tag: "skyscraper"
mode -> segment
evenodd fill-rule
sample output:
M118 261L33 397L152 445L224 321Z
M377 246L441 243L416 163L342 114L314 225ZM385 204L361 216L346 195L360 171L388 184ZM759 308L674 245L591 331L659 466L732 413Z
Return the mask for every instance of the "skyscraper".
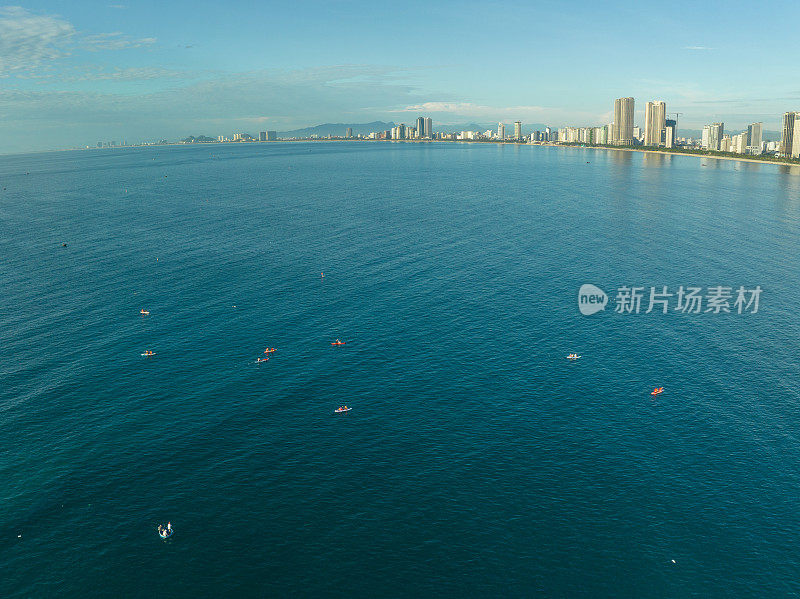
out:
M420 138L425 137L425 117L418 117L416 126L417 136Z
M721 142L724 135L724 123L719 123L713 123L711 127L711 141L717 151L721 149Z
M793 145L793 136L797 112L786 112L783 116L783 125L781 141L779 148L779 153L786 158L792 155Z
M763 123L759 122L748 125L747 132L747 147L756 147L760 148L762 144L762 133Z
M716 151L720 151L720 146L724 131L724 123L713 123L710 125L704 126L703 131L702 144L705 149Z
M267 132L265 131L261 131L259 134L259 141L267 141Z
M663 142L666 148L671 148L675 147L676 143L677 135L677 121L670 119L665 119L665 125Z
M730 146L729 151L740 154L745 154L748 144L748 132L743 132L739 134L732 137Z
M701 147L704 149L709 149L710 137L710 127L711 126L707 125L703 127L701 137Z
M517 141L522 139L522 125L521 121L516 121L514 127L514 137Z
M633 145L633 139L634 98L630 97L616 99L614 107L614 122L612 139L612 143L616 145Z
M431 117L426 117L424 121L424 137L429 138L433 138L432 121Z
M266 140L269 141L276 141L277 139L277 132L275 131L267 131L266 134Z
M500 140L504 140L505 138L505 128L503 123L499 121L498 126L497 135Z
M666 125L666 107L663 101L651 102L646 103L645 116L644 146L657 146L661 144L662 136L662 132Z
M790 151L789 156L793 158L800 158L800 113L796 112L794 115L794 122L792 138L792 142Z
M346 128L345 137L348 138L348 139L353 137L352 130L352 128L348 127Z

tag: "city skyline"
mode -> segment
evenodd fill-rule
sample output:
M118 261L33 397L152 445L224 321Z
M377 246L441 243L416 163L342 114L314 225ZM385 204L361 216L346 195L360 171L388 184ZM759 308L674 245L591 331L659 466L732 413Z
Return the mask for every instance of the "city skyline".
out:
M772 52L770 40L790 37L800 8L787 1L736 9L673 2L666 10L646 9L627 1L601 6L579 1L557 8L546 4L508 3L501 12L487 5L443 2L433 7L417 2L390 9L360 1L336 10L315 1L300 6L191 3L179 1L164 7L87 2L76 5L45 1L0 7L0 149L1 153L91 145L98 139L180 138L197 131L287 130L324 122L412 121L424 113L443 125L471 122L539 122L558 127L576 123L610 123L615 119L607 99L625 95L635 98L634 123L645 124L645 103L656 98L683 115L680 127L695 130L711 122L726 122L735 129L763 121L765 130L781 131L783 112L800 110L800 92L785 74L794 68L791 53ZM375 24L387 19L419 23L401 38L386 37ZM730 33L743 26L763 32L743 40ZM625 32L611 39L601 34L612 22ZM656 25L671 35L656 39L648 33ZM692 20L681 19L682 7L692 7ZM662 66L654 69L652 55L664 55ZM510 33L510 24L521 29L531 25L524 35ZM780 9L783 19L767 18ZM737 82L748 80L746 93Z

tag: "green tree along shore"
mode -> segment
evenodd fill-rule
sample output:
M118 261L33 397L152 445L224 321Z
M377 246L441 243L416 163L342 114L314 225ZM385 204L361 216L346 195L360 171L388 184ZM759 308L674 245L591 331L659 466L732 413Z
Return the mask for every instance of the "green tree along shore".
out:
M608 144L600 144L577 142L541 142L534 145L595 148L627 151L667 153L682 155L706 156L714 158L721 158L742 161L758 161L773 164L783 164L800 166L800 159L785 158L772 155L752 155L681 147L673 148L668 148L656 146L620 146ZM425 143L435 142L454 143L472 143L515 144L528 145L525 141L509 139L504 140L488 139L454 140L415 140L384 140L391 141Z
M656 146L619 146L608 144L601 144L574 142L554 142L554 145L603 148L620 150L645 151L715 157L727 158L739 160L745 160L760 161L772 163L782 163L794 165L800 165L800 159L787 158L764 154L760 155L739 154L739 153L716 151L682 147L668 148Z

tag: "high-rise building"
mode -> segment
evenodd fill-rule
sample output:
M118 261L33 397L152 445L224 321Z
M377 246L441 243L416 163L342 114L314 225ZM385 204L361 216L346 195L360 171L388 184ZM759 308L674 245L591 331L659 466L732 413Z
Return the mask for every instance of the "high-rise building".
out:
M783 116L783 124L781 140L779 147L779 154L785 157L788 157L792 155L793 145L793 136L797 112L786 112Z
M269 141L276 141L277 139L277 132L275 131L267 131L266 134L266 140Z
M516 121L514 125L514 137L517 141L522 139L522 125L521 121Z
M748 132L742 132L742 133L735 135L732 137L729 150L722 149L722 151L729 151L735 153L742 154L746 153L748 142L747 140L748 136Z
M351 126L346 128L345 136L348 140L349 139L353 137L352 129Z
M711 125L707 125L703 127L701 144L703 148L714 151L720 151L720 146L724 131L724 123L712 123Z
M499 121L498 126L497 135L500 140L504 140L505 138L505 127L503 123Z
M710 149L719 151L721 146L721 142L724 132L724 123L712 123L710 127L710 134L709 145Z
M791 148L789 156L793 158L800 158L800 112L797 113L794 113L792 139Z
M611 124L608 124L601 127L601 135L597 142L607 146L610 142L610 139L612 128Z
M546 127L544 133L544 137L545 135L544 141L551 141L551 137L552 133L550 127Z
M424 137L429 138L433 138L432 120L430 117L426 117L424 121Z
M262 142L267 140L267 135L266 131L263 131L259 132L259 141L261 141Z
M646 102L645 115L644 146L659 146L662 142L662 133L666 125L666 107L663 101L651 102Z
M670 119L665 119L665 125L664 132L663 143L666 148L671 148L675 147L677 140L677 121Z
M748 141L747 146L760 147L762 143L762 135L763 123L759 122L748 125L747 132Z
M630 97L616 99L614 107L614 122L612 136L612 143L616 145L633 145L634 99Z
M418 117L417 119L416 130L418 135L417 136L421 138L425 136L425 118L423 117Z

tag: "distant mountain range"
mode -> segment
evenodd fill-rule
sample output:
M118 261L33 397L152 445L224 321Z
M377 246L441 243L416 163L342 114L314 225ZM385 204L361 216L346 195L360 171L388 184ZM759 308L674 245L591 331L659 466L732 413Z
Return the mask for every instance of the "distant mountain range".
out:
M197 137L190 135L190 136L181 140L184 143L211 142L217 142L217 139L201 135Z
M393 122L374 121L370 123L327 123L299 129L278 132L278 136L282 138L305 138L315 135L326 137L330 135L337 137L344 137L347 128L351 128L353 135L365 134L389 130L397 124ZM435 132L485 131L490 129L496 131L498 123L487 123L481 124L473 123L440 125L433 121L433 128ZM532 124L523 124L523 133L529 134L535 130L544 130L546 125L538 123ZM508 122L506 126L506 133L513 133L513 122ZM408 126L416 125L416 118L404 123Z
M472 131L477 131L482 133L488 130L497 131L498 126L498 122L480 124L474 123L442 125L438 126L434 121L433 126L435 131L449 132ZM530 124L522 123L522 130L523 134L529 134L536 130L542 131L548 126L540 123L534 123ZM504 122L506 135L513 134L514 130L514 122ZM551 129L555 129L553 126Z
M390 129L396 125L392 122L375 121L370 123L327 123L305 128L278 132L278 137L287 138L293 137L306 138L315 135L322 137L333 136L344 137L346 133L346 128L352 128L353 135L363 134L365 135L375 131L384 131Z

